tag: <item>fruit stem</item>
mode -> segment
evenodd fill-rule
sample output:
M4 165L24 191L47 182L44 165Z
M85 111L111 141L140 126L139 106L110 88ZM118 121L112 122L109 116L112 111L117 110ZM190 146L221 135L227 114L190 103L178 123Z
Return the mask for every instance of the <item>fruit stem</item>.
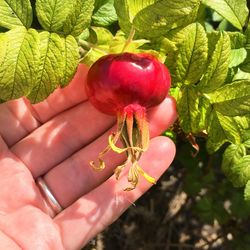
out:
M135 34L135 28L132 26L127 40L126 41L122 50L122 53L125 52L125 51L128 46L133 40L133 38Z

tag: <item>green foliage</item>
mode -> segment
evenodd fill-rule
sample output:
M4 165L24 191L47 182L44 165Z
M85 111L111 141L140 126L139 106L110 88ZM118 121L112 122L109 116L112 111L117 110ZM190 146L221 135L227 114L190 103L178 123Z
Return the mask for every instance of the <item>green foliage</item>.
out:
M179 93L177 105L178 110L179 114L180 123L184 132L187 133L194 132L192 133L197 133L207 128L207 118L209 114L211 111L211 106L209 102L205 97L201 95L195 86L185 86L183 87L182 87Z
M107 29L103 27L91 27L91 35L89 39L90 43L81 41L82 46L87 48L90 47L90 48L84 55L81 62L91 66L96 60L105 55L109 53L120 53L123 49L126 42L126 38L125 33L120 30L113 36L111 32ZM130 42L126 48L126 52L143 52L144 50L139 48L150 41L143 39L138 40L134 40ZM145 51L159 56L159 52L152 50L147 50Z
M81 45L84 47L89 48L89 49L84 55L81 61L83 63L90 65L92 64L101 57L108 53L109 44L110 44L113 39L113 36L111 32L107 29L100 27L92 27L91 31L91 35L89 39L92 43L84 42L86 41L81 41ZM91 44L95 44L96 45L93 45Z
M216 110L222 114L229 116L243 116L249 114L250 100L250 80L242 80L240 81L236 81L226 85L207 95L210 101L213 105Z
M104 26L108 26L112 24L117 21L117 15L114 6L114 0L96 0L95 3L95 7L94 12L92 18L94 26L95 25Z
M225 142L229 142L234 140L235 139L231 136L230 129L229 131L227 130L228 122L225 116L221 116L221 114L217 112L213 109L210 116L208 120L207 132L208 134L207 144L207 148L209 153L213 153L217 151Z
M75 2L71 0L63 0L59 1L55 0L37 0L36 3L36 11L38 19L43 28L48 31L53 32L61 32L63 29L63 27L66 22L67 17L70 13L70 12L74 7L73 3Z
M242 187L246 185L245 190L245 198L249 200L249 192L250 170L250 155L248 154L250 149L250 130L247 130L242 136L242 141L237 144L231 144L225 151L223 157L222 168L227 177L230 179L235 187Z
M76 36L80 34L83 30L89 26L94 5L94 0L83 1L79 0L63 0L59 1L55 0L36 0L36 10L38 19L43 28L48 31L53 32L57 32L67 34L71 34Z
M30 1L28 0L22 0L18 1L14 0L0 0L0 26L4 27L8 29L14 28L20 26L24 26L28 29L31 25L33 17L33 14Z
M0 73L0 98L5 101L23 96L27 96L32 102L37 102L46 98L55 88L59 86L63 87L68 83L74 74L78 65L80 56L79 51L78 38L90 25L92 14L94 7L94 0L80 1L82 0L65 0L61 1L51 0L37 0L32 6L29 0L20 0L16 1L8 0L0 0L0 26L9 30L3 30L0 34L0 45L1 49L0 56L0 64L1 68ZM37 13L37 19L44 30L38 30L32 29L33 13ZM31 8L35 5L35 10Z
M247 55L245 59L241 65L240 64L240 69L244 71L245 72L250 72L250 27L248 23L248 27L245 33L245 42L243 46L246 49Z
M37 79L31 91L28 96L32 102L37 102L42 100L46 98L56 87L60 86L64 86L71 78L78 64L78 46L76 41L74 37L70 35L64 38L59 35L55 33L51 33L44 31L39 33L40 47L40 61L37 67L38 70Z
M70 10L70 12L65 21L63 29L63 33L66 34L70 34L74 36L77 36L81 34L83 30L84 30L89 27L91 20L91 16L93 11L94 5L94 0L83 1L81 0L76 0L72 2L74 3L74 5Z
M133 21L137 14L146 7L151 5L158 1L154 0L141 0L137 1L129 0L116 0L114 5L118 16L119 24L123 31L129 33L133 24Z
M118 16L119 23L122 29L126 32L130 30L132 25L136 30L137 32L145 37L158 37L162 34L166 34L169 30L180 27L184 26L196 20L198 12L200 5L200 0L192 0L188 1L176 0L164 0L160 1L152 0L141 0L137 1L129 0L118 0L114 2Z
M228 68L230 61L230 55L231 49L229 36L225 33L212 33L209 37L209 50L208 65L203 77L198 85L201 90L205 93L215 90L222 85L223 85L226 78L228 72Z
M19 28L15 28L1 35L0 40L0 62L1 66L0 71L0 99L7 100L17 98L28 94L36 81L36 76L38 71L39 57L39 36L37 31L33 29L26 30L23 26Z
M198 23L194 23L187 26L178 32L173 39L173 40L177 45L178 54L176 60L176 68L175 81L186 84L194 84L198 82L204 72L206 65L208 53L208 41L206 33L202 25Z
M244 26L247 18L248 16L248 12L247 5L245 0L236 0L238 1L232 0L219 0L221 1L215 0L202 0L202 2L208 6L213 9L226 19L231 23L237 28L241 30Z

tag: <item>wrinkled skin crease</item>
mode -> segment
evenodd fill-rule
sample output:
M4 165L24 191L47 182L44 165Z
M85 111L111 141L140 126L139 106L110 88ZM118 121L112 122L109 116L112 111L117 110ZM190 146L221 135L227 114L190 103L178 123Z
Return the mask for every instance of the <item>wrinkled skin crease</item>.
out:
M0 105L0 219L0 249L51 250L70 249L80 249L93 237L116 219L137 199L153 185L141 180L136 189L130 192L124 192L123 188L127 185L126 170L116 182L113 173L116 165L124 160L124 156L115 157L109 154L106 159L108 163L107 169L101 173L95 173L87 164L89 156L96 156L96 151L103 149L107 140L109 130L113 131L114 119L95 110L88 102L82 86L86 78L87 68L81 64L77 73L71 84L64 89L57 89L46 101L32 106L24 98L5 103ZM157 137L164 129L172 124L176 118L175 103L171 98L167 98L160 106L150 111L148 117L150 125L151 142L148 152L140 159L140 165L153 176L158 179L170 164L173 159L175 152L174 144L168 139L164 137ZM51 216L51 212L36 185L34 180L40 175L44 175L44 179L55 195L60 203L65 209L55 217ZM161 115L168 106L168 114Z

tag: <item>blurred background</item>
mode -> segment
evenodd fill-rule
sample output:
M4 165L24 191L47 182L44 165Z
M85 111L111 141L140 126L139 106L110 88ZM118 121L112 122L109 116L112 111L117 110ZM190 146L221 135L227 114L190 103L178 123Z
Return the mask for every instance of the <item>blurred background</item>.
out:
M194 150L186 138L184 138L180 135L175 139L178 150L174 161L168 170L156 184L140 199L133 205L113 224L89 243L84 249L89 250L100 250L104 249L113 250L129 250L133 249L150 250L158 249L165 250L189 250L193 249L238 250L246 250L250 249L250 202L244 201L243 193L243 189L234 188L221 171L221 161L223 149L213 155L206 154L205 140L199 139L200 151L196 157L194 157Z

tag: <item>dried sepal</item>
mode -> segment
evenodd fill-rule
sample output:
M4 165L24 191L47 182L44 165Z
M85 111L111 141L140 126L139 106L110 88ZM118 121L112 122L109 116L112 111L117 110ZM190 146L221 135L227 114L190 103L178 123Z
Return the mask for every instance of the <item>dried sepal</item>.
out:
M139 109L137 105L135 109L129 107L123 112L119 112L117 122L117 131L109 135L108 142L108 146L100 153L98 158L99 164L97 167L93 161L89 163L93 168L97 170L101 170L105 168L105 164L102 158L107 152L111 150L119 154L123 153L127 153L127 160L116 168L114 173L117 180L120 176L121 172L129 165L132 164L129 168L128 175L128 182L132 185L124 189L126 191L130 191L134 189L137 185L139 180L139 176L142 175L149 183L154 184L156 183L155 179L146 173L138 164L138 162L143 152L147 150L149 145L149 130L148 123L146 119L146 114L145 108L139 107ZM116 145L119 139L123 142L123 148Z

